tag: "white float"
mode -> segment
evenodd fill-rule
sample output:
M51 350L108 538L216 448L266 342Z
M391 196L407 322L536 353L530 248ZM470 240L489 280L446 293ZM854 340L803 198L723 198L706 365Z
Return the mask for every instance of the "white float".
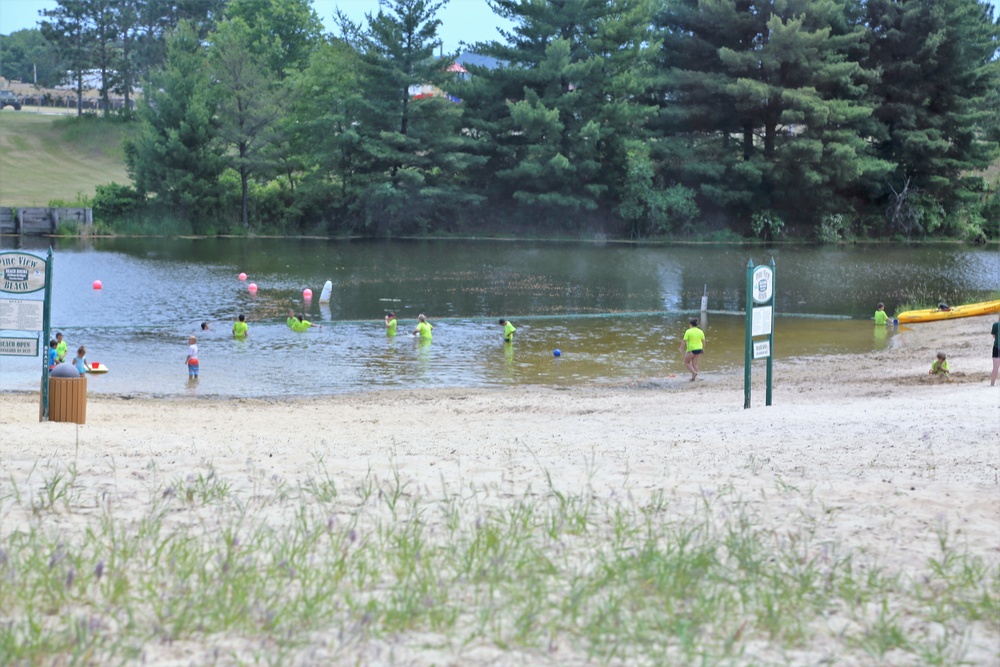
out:
M320 303L329 303L331 299L333 286L331 281L327 280L325 283L321 292L320 299Z

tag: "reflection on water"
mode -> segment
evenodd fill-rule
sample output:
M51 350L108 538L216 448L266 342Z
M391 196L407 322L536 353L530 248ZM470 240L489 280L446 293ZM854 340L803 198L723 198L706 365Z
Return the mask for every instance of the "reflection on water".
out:
M620 382L685 373L679 343L689 315L696 312L707 286L710 310L702 375L743 367L746 262L769 262L770 251L729 246L647 247L515 242L332 242L312 240L116 239L56 243L52 328L65 331L70 348L85 343L89 359L107 364L111 372L88 380L93 392L249 396L319 394L413 387L481 387L519 383L566 384ZM924 294L954 303L984 300L997 288L1000 260L997 252L952 246L923 248L775 248L777 314L774 351L776 358L835 353L864 353L899 343L903 332L871 323L875 302L885 301L888 309ZM0 389L36 390L42 358L0 357ZM190 333L198 335L202 377L189 387L183 363ZM283 322L290 306L325 326L301 334L290 332ZM335 284L331 304L302 303L302 288L318 292L328 278ZM433 342L409 337L419 312L426 312L435 327ZM231 338L232 320L244 312L251 328L245 341ZM516 342L504 345L497 318L509 317L518 329ZM383 318L390 309L399 314L399 336L385 336ZM255 296L246 289L251 280L261 287ZM845 319L789 316L794 315L838 315ZM213 323L209 332L197 329L206 318ZM99 277L105 288L96 292L90 285ZM241 270L250 274L246 284L235 278Z

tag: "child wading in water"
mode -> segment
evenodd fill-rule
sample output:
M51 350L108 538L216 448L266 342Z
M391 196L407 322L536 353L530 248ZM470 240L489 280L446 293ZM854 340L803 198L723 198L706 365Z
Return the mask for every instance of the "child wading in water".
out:
M946 378L949 382L951 381L949 364L946 359L946 355L942 352L937 352L936 359L932 364L929 374L934 375L941 375Z
M704 353L705 333L698 327L699 321L697 318L692 318L689 322L689 326L684 335L680 348L681 352L685 352L684 362L686 367L691 373L691 381L695 380L699 372L698 367L698 363L700 356Z
M187 357L185 362L188 368L189 375L189 379L197 379L199 375L199 367L197 338L193 335L189 337L189 344Z
M92 369L86 359L86 351L85 346L79 346L76 357L71 361L81 375Z
M884 303L880 302L877 304L877 308L874 315L874 321L876 325L886 325L892 323L884 309Z

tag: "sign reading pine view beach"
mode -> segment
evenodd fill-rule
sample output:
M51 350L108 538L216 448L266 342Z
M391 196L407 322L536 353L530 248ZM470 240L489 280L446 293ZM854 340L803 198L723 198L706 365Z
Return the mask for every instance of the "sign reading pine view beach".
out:
M39 257L28 253L16 252L0 253L0 291L9 293L22 294L34 292L43 289L45 285L45 275L46 261Z

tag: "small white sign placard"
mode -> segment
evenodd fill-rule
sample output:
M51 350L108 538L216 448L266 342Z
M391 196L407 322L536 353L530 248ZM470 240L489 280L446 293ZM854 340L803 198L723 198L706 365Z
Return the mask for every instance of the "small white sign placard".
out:
M0 299L0 330L33 331L43 331L43 317L44 305L43 301Z
M756 342L753 343L753 358L756 359L766 358L770 357L770 341L764 341Z
M752 321L751 330L752 336L770 335L772 332L772 312L773 310L771 306L753 308L752 313Z
M28 356L33 357L38 356L38 338L32 338L0 337L0 355L5 356Z

